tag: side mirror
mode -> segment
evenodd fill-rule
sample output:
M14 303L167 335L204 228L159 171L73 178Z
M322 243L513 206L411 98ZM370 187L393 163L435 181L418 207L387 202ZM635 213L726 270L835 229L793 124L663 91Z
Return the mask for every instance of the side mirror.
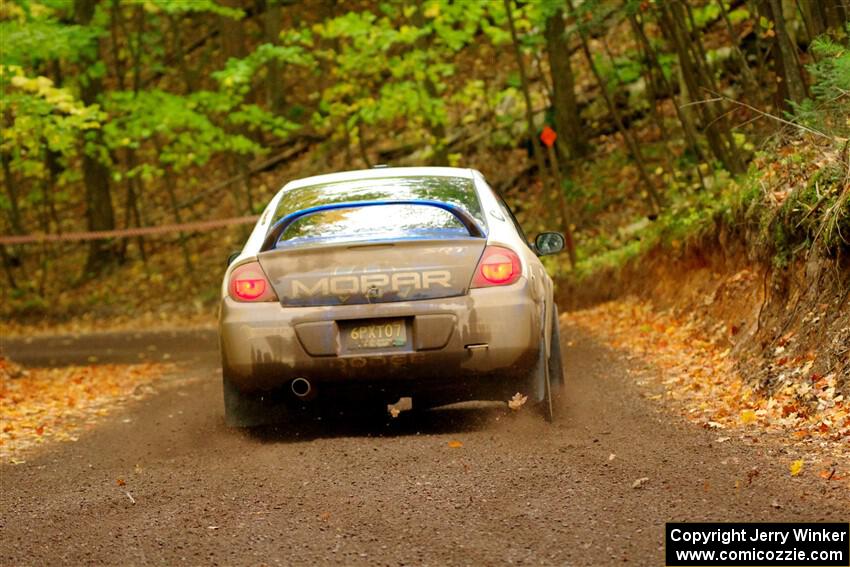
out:
M233 252L228 256L226 266L229 266L241 253L241 251L235 251L237 252Z
M535 249L538 255L541 256L553 254L560 252L565 248L565 239L563 235L557 232L545 232L538 234L535 240Z

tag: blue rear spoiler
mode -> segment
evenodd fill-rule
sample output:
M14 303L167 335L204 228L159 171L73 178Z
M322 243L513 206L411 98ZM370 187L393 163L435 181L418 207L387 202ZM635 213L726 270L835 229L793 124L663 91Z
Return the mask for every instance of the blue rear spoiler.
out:
M450 213L461 222L468 232L470 237L482 238L486 236L473 216L465 210L455 205L439 201L420 199L410 199L406 200L382 200L346 202L315 206L291 213L283 217L272 225L259 251L264 252L276 248L278 241L288 227L301 218L326 211L367 207L393 205L404 205L427 206L441 209Z

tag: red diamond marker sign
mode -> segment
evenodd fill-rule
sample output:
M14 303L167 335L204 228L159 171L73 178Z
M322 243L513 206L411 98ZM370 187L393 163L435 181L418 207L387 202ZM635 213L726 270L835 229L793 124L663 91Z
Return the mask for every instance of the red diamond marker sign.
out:
M557 139L557 134L551 127L545 126L540 136L541 141L548 147L552 147Z

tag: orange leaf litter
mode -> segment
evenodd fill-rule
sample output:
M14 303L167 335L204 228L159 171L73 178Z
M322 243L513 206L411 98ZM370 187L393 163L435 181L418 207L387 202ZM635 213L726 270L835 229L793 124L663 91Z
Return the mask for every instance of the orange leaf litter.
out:
M153 389L148 385L174 367L168 364L153 364L77 366L25 370L0 356L0 462L21 463L23 455L35 447L49 440L76 441L81 430L89 428L100 418L109 414L113 408L131 399L138 399Z
M600 305L596 307L563 315L562 319L582 328L609 345L649 364L659 371L640 374L638 385L663 387L663 394L647 395L651 399L665 399L687 419L708 428L734 431L751 436L767 432L783 435L801 450L814 450L822 458L827 455L840 463L850 463L850 405L836 389L836 373L820 376L810 372L811 364L803 365L793 380L789 379L773 393L764 392L741 376L729 351L715 342L694 322L677 317L669 312L657 312L650 303L631 298Z

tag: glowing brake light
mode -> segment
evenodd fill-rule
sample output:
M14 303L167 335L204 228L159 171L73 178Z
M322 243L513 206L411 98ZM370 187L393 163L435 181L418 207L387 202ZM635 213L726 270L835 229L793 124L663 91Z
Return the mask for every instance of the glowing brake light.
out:
M235 292L238 297L250 300L256 299L262 295L266 288L266 282L261 279L241 279L235 281Z
M482 255L474 274L471 287L477 288L512 284L518 280L521 274L521 264L518 255L511 250L497 246L488 246Z
M245 302L276 301L277 298L268 281L261 267L258 262L251 262L237 267L231 272L229 289L230 295L234 300Z

